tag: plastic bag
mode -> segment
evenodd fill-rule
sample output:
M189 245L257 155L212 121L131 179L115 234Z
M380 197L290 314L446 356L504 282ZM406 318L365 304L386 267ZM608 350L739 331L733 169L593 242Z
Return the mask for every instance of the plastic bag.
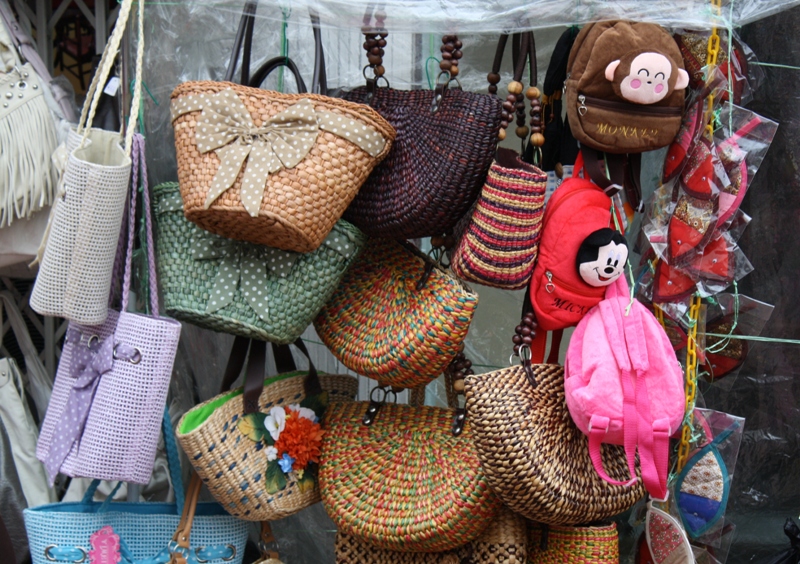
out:
M784 534L788 537L791 547L777 555L764 564L800 564L800 528L789 517L784 525Z

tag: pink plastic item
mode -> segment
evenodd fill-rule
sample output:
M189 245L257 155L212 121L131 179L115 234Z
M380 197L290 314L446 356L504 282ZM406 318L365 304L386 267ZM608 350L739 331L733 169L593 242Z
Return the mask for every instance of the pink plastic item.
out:
M88 554L90 564L117 564L121 561L120 546L120 540L119 535L115 534L111 526L105 526L95 533L91 535L90 540L91 549Z
M580 321L571 339L565 362L565 382L566 402L574 422L589 438L589 450L595 469L604 480L615 485L632 485L636 483L635 457L638 449L642 478L646 488L655 499L665 499L667 492L669 437L679 430L684 416L684 396L682 371L668 336L650 311L636 300L631 301L627 283L624 276L607 288L606 297ZM611 479L602 466L601 443L624 445L632 480L624 482Z

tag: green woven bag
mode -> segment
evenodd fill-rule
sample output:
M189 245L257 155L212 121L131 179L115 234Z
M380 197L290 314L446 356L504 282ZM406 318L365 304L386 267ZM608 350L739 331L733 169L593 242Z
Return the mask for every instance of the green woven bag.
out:
M157 255L158 271L167 312L176 319L217 331L283 344L294 342L312 321L339 284L341 278L366 243L365 236L354 226L340 219L321 246L311 253L296 253L224 238L208 233L185 219L178 183L164 183L153 189L157 222Z

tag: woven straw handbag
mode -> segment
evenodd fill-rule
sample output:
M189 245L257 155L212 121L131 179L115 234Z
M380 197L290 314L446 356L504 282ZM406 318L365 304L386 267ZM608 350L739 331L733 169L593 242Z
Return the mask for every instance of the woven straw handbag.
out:
M198 474L216 499L233 515L242 519L255 521L276 520L293 514L321 500L316 475L323 432L319 423L328 402L331 410L340 401L353 401L357 392L357 378L345 375L318 375L312 363L307 372L298 372L285 353L276 352L277 376L265 378L266 343L237 337L232 350L223 385L223 389L239 375L249 346L249 359L244 387L221 394L195 407L186 413L178 424L177 439ZM307 356L305 345L298 339L294 344Z
M341 219L326 237L322 245L313 252L300 254L223 238L206 232L184 218L182 202L177 183L164 183L154 189L158 244L157 257L166 311L177 319L212 330L283 344L294 342L310 324L337 287L346 270L352 265L366 240L360 231Z
M516 366L466 378L466 405L473 422L475 447L491 487L512 510L532 520L553 525L584 523L607 518L625 511L646 493L640 481L630 487L611 485L596 474L588 452L588 440L570 418L564 396L564 369L558 364L533 364L526 367ZM609 475L618 480L630 478L623 447L603 445L602 458Z
M286 65L294 75L300 94L286 94L223 82L189 82L178 86L172 94L172 114L178 164L178 175L187 219L215 234L290 251L309 252L320 246L376 165L388 154L396 135L392 126L370 107L327 96L319 21L313 18L316 53L312 94L307 94L296 66L287 58L271 59L249 79L249 53L246 46L251 45L256 2L249 2L245 7L226 80L232 79L241 46L240 38L246 35L242 71L242 81L257 87L274 68Z
M69 143L71 149L46 234L47 239L35 285L30 300L31 307L41 315L61 317L86 325L102 324L108 313L108 300L116 252L130 180L132 145L138 111L131 112L123 147L119 145L122 139L118 133L99 130L91 127L100 98L117 54L134 0L123 0L117 23L104 51L98 70L90 85L77 129L70 134L73 140L79 138L77 145ZM144 42L143 23L138 26L139 30L133 103L137 109L140 100Z
M513 150L499 148L490 169L487 178L472 212L456 229L459 239L454 249L450 252L451 268L458 277L468 281L509 290L522 289L529 281L536 261L542 222L547 175L535 166L523 162Z
M82 325L72 322L68 326L51 398L42 427L37 447L37 456L45 465L51 485L59 472L72 477L86 477L146 484L150 479L155 458L163 409L166 401L182 325L174 319L160 316L148 188L145 171L144 139L138 133L133 139L133 171L127 237L127 253L122 245L125 260L121 309L117 311L109 308L106 320L102 325ZM134 249L136 207L140 167L142 171L143 216L146 224L146 250L150 304L150 315L128 311Z
M439 376L461 348L478 302L478 295L409 244L403 244L388 240L372 239L313 323L323 342L346 367L362 375L378 380L378 384L410 388L425 384Z
M464 562L472 562L484 564L527 564L528 527L526 521L504 507L483 533L475 540L458 548L443 552L419 553L399 552L376 548L357 538L340 532L336 534L335 551L337 564L460 564Z
M375 388L369 401L332 405L325 416L326 434L324 438L319 478L323 505L341 534L351 536L375 548L408 553L440 552L455 549L478 538L495 519L502 505L490 488L481 468L474 444L474 428L464 410L386 403L387 389ZM448 402L454 406L457 400L455 394L448 392ZM453 376L449 369L445 382L451 389ZM398 557L398 562L417 561Z
M435 90L400 91L387 87L376 87L378 79L386 79L382 73L367 81L367 85L343 94L345 99L371 105L397 130L397 136L391 153L377 166L343 216L371 236L398 239L406 239L441 235L450 232L471 207L478 195L494 156L501 123L501 101L495 97L448 87L458 71L457 64L448 72L443 72ZM462 43L454 36L445 36L451 50ZM373 70L383 65L373 65L375 55L367 52ZM372 34L366 33L368 46Z
M528 564L618 564L620 559L618 531L615 523L607 525L591 526L543 526L532 523L529 528Z

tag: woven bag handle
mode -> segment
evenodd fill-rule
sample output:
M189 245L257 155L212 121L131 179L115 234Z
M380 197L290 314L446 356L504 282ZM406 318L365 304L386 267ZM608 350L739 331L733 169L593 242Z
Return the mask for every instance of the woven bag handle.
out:
M112 34L104 51L98 68L86 94L86 98L78 124L78 133L83 135L80 146L84 146L88 136L102 93L101 85L105 85L115 61L133 4L133 0L122 0L118 17ZM144 2L138 2L138 41L135 68L134 91L130 114L125 133L125 143L124 148L126 155L131 156L133 137L139 112L138 110L141 97L144 48Z
M135 236L135 226L136 206L138 199L138 186L139 174L141 169L143 209L146 227L146 250L148 266L148 276L150 295L150 314L154 317L159 317L157 278L155 263L153 235L152 231L153 227L149 194L144 138L137 133L133 142L131 192L129 202L127 249L123 283L121 312L127 311L128 306L132 273L132 261Z

